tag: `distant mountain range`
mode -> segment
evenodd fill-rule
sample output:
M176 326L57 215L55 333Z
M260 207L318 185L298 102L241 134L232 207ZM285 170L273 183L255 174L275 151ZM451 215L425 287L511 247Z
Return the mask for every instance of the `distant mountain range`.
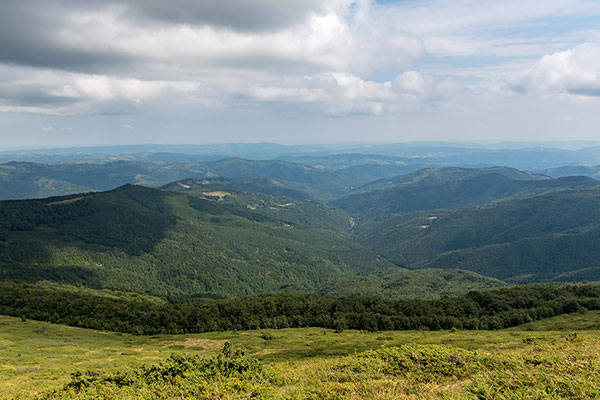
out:
M374 180L392 176L404 171L412 171L415 167L372 164L349 168L327 169L278 160L248 160L237 158L229 158L221 160L189 163L165 163L142 161L114 161L96 164L91 163L47 164L16 162L0 164L0 199L19 199L36 198L92 191L106 191L125 184L134 184L155 187L186 178L267 178L301 185L310 196L323 200L329 200L346 191Z
M357 189L370 190L375 187L361 188L370 184L389 185L407 183L389 179L422 170L419 174L428 174L426 182L434 176L426 170L461 166L468 170L499 165L531 171L554 178L577 175L598 177L600 173L600 146L595 146L572 150L539 146L521 147L510 143L486 146L469 143L426 143L414 142L390 144L303 145L281 145L273 143L241 143L206 145L147 145L115 146L0 152L0 194L0 199L17 199L38 198L91 191L106 191L125 184L134 184L152 187L159 187L174 181L189 178L247 178L274 179L283 183L302 184L303 189L311 198L322 201L330 201ZM506 169L498 173L512 179L533 180L533 174L521 172L524 176L520 179ZM444 174L451 174L450 169L444 169ZM406 179L422 179L407 175ZM572 143L581 147L587 143ZM549 142L547 146L557 145Z

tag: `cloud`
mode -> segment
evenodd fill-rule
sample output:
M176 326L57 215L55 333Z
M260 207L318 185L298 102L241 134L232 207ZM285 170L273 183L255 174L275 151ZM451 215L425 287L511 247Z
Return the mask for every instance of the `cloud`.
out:
M44 127L40 130L47 132L52 132L56 130L54 127Z
M123 124L120 126L126 129L130 129L131 130L135 128L132 125L128 124Z
M431 0L379 4L372 0L246 0L172 0L132 0L127 2L112 0L31 0L20 2L0 2L0 111L65 115L96 114L126 114L191 103L203 107L236 107L243 102L268 106L278 102L321 110L330 115L347 115L355 112L379 115L407 110L457 106L460 100L466 108L475 96L502 95L507 91L547 92L597 96L593 68L584 66L599 58L589 44L579 48L580 38L594 34L589 29L583 34L578 27L567 28L569 34L553 31L549 24L567 16L590 19L600 15L599 3L589 0L545 0L488 2ZM542 58L537 65L517 76L511 72L532 64L532 59ZM570 53L559 59L565 48L573 48ZM510 74L511 82L499 78Z
M198 83L186 81L165 81L143 80L132 78L122 78L105 75L84 74L36 68L24 68L0 65L0 111L39 113L53 115L71 115L97 113L119 114L159 105L171 98L181 94L195 92L198 88Z
M162 14L163 2L151 1L122 3L57 1L36 9L33 2L12 7L1 7L0 42L0 83L11 90L0 90L0 110L69 115L92 113L128 113L143 108L172 103L198 103L205 106L222 105L239 97L261 101L279 101L314 102L333 101L335 95L341 95L344 101L372 101L375 83L358 76L384 68L405 66L413 59L422 55L423 48L419 39L391 25L381 29L372 29L374 3L364 0L293 1L287 4L265 0L252 0L238 7L230 1L210 2L177 1L171 13ZM379 111L380 105L368 107Z
M537 92L553 94L565 94L579 96L600 96L600 45L595 43L585 43L568 50L546 55L531 67L524 71L508 79L508 84L511 89L517 92Z
M166 23L219 26L244 31L257 31L274 30L303 22L308 15L315 13L323 13L349 3L348 1L298 0L277 1L269 0L246 0L242 2L235 0L205 0L201 1L189 0L174 0L167 2L160 0L139 0L129 2L128 15L142 19L149 19Z
M14 5L0 4L0 62L99 74L105 73L120 74L125 69L130 76L163 79L169 72L197 76L204 67L253 70L296 70L304 72L327 69L359 70L376 69L384 65L397 65L422 54L423 48L419 39L391 24L373 30L372 2L365 0L294 0L283 2L268 0L250 0L245 2L216 0L202 1L178 0L173 4L156 0L124 2L91 1L87 2L68 1L42 2L34 0ZM251 26L258 28L246 30Z

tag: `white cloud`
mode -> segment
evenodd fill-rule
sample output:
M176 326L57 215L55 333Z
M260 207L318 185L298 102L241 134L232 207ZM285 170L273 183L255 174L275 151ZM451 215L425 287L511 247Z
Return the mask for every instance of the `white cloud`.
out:
M122 124L121 127L123 127L123 128L131 130L135 128L132 125L128 124Z
M114 104L126 105L124 112L138 108L149 107L178 99L183 94L195 93L199 86L197 82L183 81L165 81L143 80L132 78L122 78L106 75L94 75L35 68L22 68L4 65L0 67L0 87L4 86L9 89L0 92L0 111L37 113L51 115L73 115L105 112L107 108L114 112ZM30 104L13 104L26 101Z
M536 64L524 71L509 78L508 84L514 91L531 92L537 92L560 95L587 96L600 96L600 44L586 43L564 51L546 55L539 60Z

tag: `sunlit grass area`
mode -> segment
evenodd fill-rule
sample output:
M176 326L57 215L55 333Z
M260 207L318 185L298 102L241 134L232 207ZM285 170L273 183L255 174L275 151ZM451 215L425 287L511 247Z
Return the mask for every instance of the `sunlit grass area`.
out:
M340 333L319 328L249 331L180 335L137 336L75 328L0 315L0 398L28 398L62 389L71 379L72 373L91 371L100 375L139 369L143 365L156 365L174 355L215 357L227 342L262 362L261 372L199 377L192 371L177 381L145 383L134 390L128 386L120 388L109 383L77 393L84 398L96 398L110 389L117 398L161 398L150 394L160 386L174 397L187 395L206 399L212 393L219 393L224 398L276 397L291 398L393 398L400 395L418 398L476 398L475 390L479 387L490 392L480 398L513 398L499 396L503 378L524 396L528 393L536 398L586 398L594 393L592 380L599 378L600 347L599 330L590 329L600 322L600 312L584 312L540 321L517 328L498 331L400 331L366 332L346 330ZM441 370L422 371L432 363L448 364L448 360L456 360L458 370L447 373ZM561 395L552 397L551 393L533 393L533 385L563 390ZM401 353L363 355L366 350L395 349ZM564 375L560 380L552 371L564 369ZM67 398L76 394L72 391L56 394ZM239 380L242 384L235 391L231 385ZM134 397L133 392L138 392L145 397ZM498 367L498 363L507 365L508 369ZM479 366L474 370L469 367L472 363ZM424 372L430 377L422 380Z

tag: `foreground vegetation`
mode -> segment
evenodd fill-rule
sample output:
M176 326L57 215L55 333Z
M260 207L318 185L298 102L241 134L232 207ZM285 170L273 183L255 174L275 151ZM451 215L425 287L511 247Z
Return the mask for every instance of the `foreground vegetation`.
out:
M600 377L600 312L588 311L536 322L509 330L491 331L394 331L382 333L349 330L339 333L319 328L215 332L202 334L141 336L101 332L9 317L0 316L0 398L16 398L145 399L149 398L238 399L252 398L379 399L407 398L500 399L526 398L539 399L591 399L600 396L596 383ZM578 330L583 319L588 330ZM222 351L228 341L234 346Z

